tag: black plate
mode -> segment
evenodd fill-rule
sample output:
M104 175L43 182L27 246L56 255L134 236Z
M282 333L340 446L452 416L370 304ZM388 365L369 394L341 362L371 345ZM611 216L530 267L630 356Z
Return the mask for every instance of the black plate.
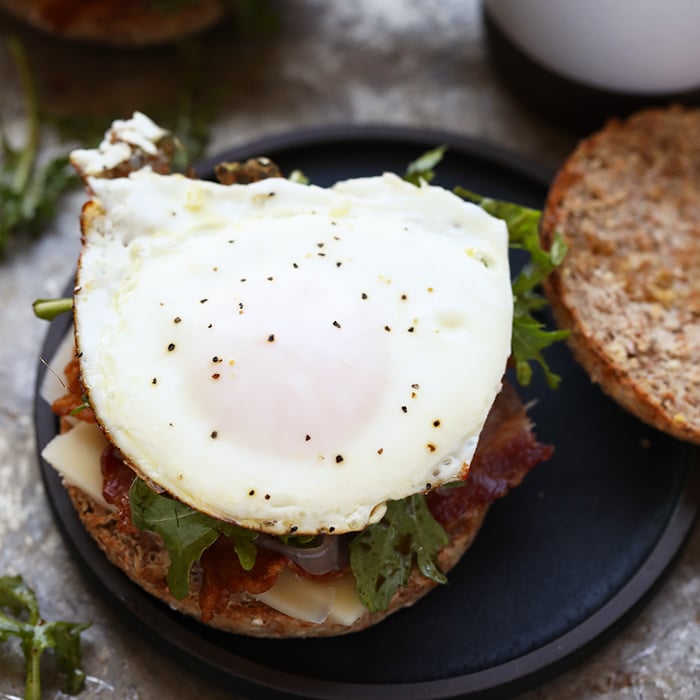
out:
M698 451L644 426L603 396L573 361L563 345L549 354L551 364L565 378L558 392L548 391L539 375L523 396L539 400L531 411L540 439L557 445L553 459L535 469L522 486L492 508L477 541L450 576L450 582L419 603L365 632L329 640L260 640L219 633L171 611L146 594L109 563L82 528L54 471L41 461L41 471L57 521L83 568L97 579L98 586L138 630L165 653L242 693L257 697L306 696L316 698L410 699L511 696L550 678L612 635L650 595L683 544L698 509ZM442 143L450 148L438 170L438 183L450 186L458 183L482 193L541 207L551 173L493 147L445 133L380 127L349 127L298 132L239 147L201 165L198 172L207 177L215 160L237 160L263 154L274 158L286 172L300 167L314 183L325 185L347 177L376 174L384 170L402 172L408 162L427 149ZM55 434L56 421L41 399L36 400L36 422L39 449ZM68 318L53 322L41 355L48 357L68 327ZM39 382L46 369L39 363Z

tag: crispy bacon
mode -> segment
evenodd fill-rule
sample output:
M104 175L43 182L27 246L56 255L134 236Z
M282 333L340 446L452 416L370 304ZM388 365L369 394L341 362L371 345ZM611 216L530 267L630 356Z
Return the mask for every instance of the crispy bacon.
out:
M103 496L107 502L117 507L118 526L121 531L134 534L137 530L132 523L129 499L129 490L134 478L134 472L124 463L116 447L109 445L103 450L101 457L101 471L103 479Z
M79 359L74 356L65 367L64 372L66 379L66 393L54 401L52 405L52 410L54 414L62 418L69 416L84 403L82 385L80 379L80 372ZM86 407L74 412L74 417L89 423L95 423L96 421L92 408Z
M232 541L229 537L221 536L202 554L201 561L203 573L199 596L199 603L202 621L207 622L211 620L215 612L221 612L226 606L231 595L245 591L252 594L261 593L272 587L278 575L290 563L282 554L261 548L258 548L254 567L249 571L242 569Z
M529 471L537 464L548 459L553 451L553 447L539 443L532 432L526 409L514 388L505 383L490 412L481 435L477 451L470 467L468 476L463 486L437 489L427 494L427 502L432 514L448 533L455 529L460 520L470 508L491 503L507 494L510 489L518 485Z

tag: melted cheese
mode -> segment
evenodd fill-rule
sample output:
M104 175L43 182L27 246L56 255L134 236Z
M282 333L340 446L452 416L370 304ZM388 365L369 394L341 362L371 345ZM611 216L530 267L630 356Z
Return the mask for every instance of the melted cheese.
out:
M55 436L46 446L42 452L42 457L63 476L65 482L79 488L104 507L113 508L104 499L102 493L102 476L100 468L100 457L108 443L97 425L80 421L68 432Z

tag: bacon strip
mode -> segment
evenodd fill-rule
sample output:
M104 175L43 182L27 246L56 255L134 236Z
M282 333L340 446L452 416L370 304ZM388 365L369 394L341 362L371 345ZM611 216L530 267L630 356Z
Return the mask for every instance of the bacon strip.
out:
M83 404L83 390L80 378L80 372L79 359L74 356L65 367L64 372L66 379L66 393L54 401L51 408L54 414L62 418L70 416L72 412ZM95 423L96 419L91 408L85 407L73 414L75 418L91 423Z
M518 485L529 471L537 464L548 459L554 451L552 446L539 443L532 431L525 407L513 387L506 383L493 405L481 434L479 444L464 485L460 487L435 489L427 495L427 502L432 514L449 534L455 530L461 519L472 508L489 504L507 494L510 489Z

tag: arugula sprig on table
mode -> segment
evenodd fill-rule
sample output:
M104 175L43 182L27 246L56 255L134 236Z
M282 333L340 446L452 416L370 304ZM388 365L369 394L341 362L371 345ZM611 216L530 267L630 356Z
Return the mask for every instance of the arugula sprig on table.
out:
M67 154L61 155L40 166L38 162L42 125L41 112L35 84L25 53L20 42L11 36L4 44L16 68L24 96L27 125L25 140L21 147L13 148L0 120L0 256L4 253L10 240L36 236L47 222L53 217L57 200L62 193L79 181L69 165Z
M64 676L62 691L75 696L83 687L86 675L81 668L81 645L80 634L90 625L86 623L73 623L57 621L46 621L41 617L38 602L34 592L23 580L21 576L0 576L0 642L5 642L12 638L19 638L26 662L26 675L25 700L41 700L41 687L40 662L43 652L53 648L58 669Z

